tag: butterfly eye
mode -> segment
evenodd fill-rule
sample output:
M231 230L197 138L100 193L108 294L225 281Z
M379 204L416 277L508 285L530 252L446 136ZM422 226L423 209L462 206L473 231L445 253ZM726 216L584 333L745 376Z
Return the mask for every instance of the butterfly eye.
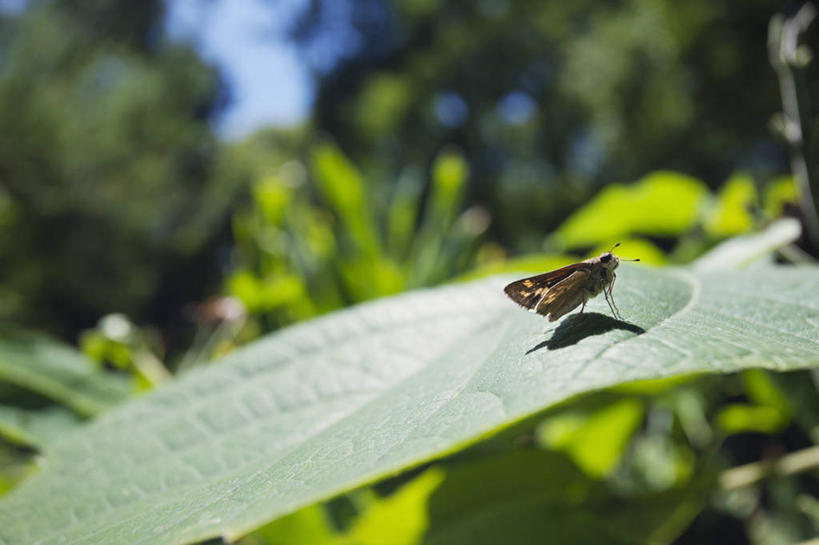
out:
M609 253L605 253L607 254L603 254L600 258L600 260L602 263L606 263L610 261L611 259L611 254Z

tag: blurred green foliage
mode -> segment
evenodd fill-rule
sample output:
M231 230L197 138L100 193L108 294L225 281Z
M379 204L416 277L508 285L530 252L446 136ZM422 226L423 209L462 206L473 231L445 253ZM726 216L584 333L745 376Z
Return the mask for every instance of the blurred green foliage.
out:
M309 168L296 160L287 161L274 173L260 176L253 184L251 206L234 215L235 270L227 280L227 291L242 301L250 313L261 319L263 329L275 328L288 323L357 302L417 287L439 283L472 266L479 250L480 238L488 227L488 217L484 211L474 207L463 210L463 198L469 177L469 170L461 155L455 150L443 151L433 163L428 177L417 171L406 171L393 185L377 184L364 178L360 172L335 145L325 142L315 146L309 155Z
M70 335L95 322L101 315L115 310L159 322L168 318L168 306L180 306L215 278L213 274L197 266L210 251L234 192L230 185L211 176L217 145L206 119L215 106L219 90L218 77L190 49L151 38L164 10L158 0L128 7L112 0L76 4L62 1L33 2L20 18L3 22L9 33L0 45L0 249L4 265L0 273L0 317Z
M614 184L608 186L590 202L564 222L553 235L555 245L567 247L579 247L597 245L613 240L620 240L632 235L647 234L657 237L677 237L689 231L696 225L708 194L707 186L700 181L690 177L670 172L653 173L629 186Z
M776 75L766 64L765 48L768 20L783 4L774 0L711 2L704 0L675 4L653 0L555 2L486 0L479 2L457 2L372 0L351 15L360 44L330 70L318 70L321 82L314 123L341 141L351 158L372 176L387 177L409 165L425 165L442 143L454 143L462 149L474 173L469 196L487 208L495 220L492 230L515 253L537 251L541 234L552 231L573 210L605 184L632 180L658 169L672 169L696 177L714 189L737 168L764 180L786 168L786 155L775 144L766 124L780 103ZM298 22L292 33L308 48L320 42L335 0L319 0ZM816 81L816 63L804 68L807 81ZM814 32L809 44L817 45Z

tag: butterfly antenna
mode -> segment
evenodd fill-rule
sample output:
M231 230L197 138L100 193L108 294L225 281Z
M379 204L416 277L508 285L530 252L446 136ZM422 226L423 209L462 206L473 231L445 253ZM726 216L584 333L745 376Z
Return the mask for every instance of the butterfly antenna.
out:
M614 244L610 251L612 251L618 247L619 247L621 243L619 242L615 244Z

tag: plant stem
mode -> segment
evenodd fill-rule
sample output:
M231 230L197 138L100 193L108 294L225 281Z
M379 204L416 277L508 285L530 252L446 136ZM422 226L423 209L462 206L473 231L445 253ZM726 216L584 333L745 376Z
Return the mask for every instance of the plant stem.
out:
M783 133L789 145L792 171L799 191L799 204L808 239L811 243L814 251L819 251L819 185L813 164L807 156L809 151L813 149L811 140L808 97L805 84L802 77L803 68L807 61L807 52L799 47L799 38L806 30L816 15L816 9L811 3L805 3L794 16L786 19L781 15L777 15L772 18L769 27L768 45L770 61L778 77L783 107Z
M793 452L776 459L756 462L732 468L723 472L718 479L720 488L724 490L730 490L754 484L770 476L782 476L796 474L814 469L819 469L819 445Z

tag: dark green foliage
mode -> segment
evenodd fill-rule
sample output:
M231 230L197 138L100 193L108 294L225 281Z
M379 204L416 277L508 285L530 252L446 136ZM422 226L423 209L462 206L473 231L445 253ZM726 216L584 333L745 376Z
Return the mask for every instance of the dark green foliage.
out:
M766 177L785 168L786 159L766 127L780 100L775 75L766 62L765 44L768 21L782 3L771 1L715 3L703 0L678 4L650 0L557 2L523 1L507 2L368 2L358 22L364 46L324 78L317 104L316 124L332 133L365 172L393 172L408 164L425 165L443 143L455 143L464 150L475 177L470 196L488 205L495 219L492 229L514 248L535 250L538 235L551 230L572 209L603 183L633 180L658 167L679 170L716 186L738 167ZM302 21L302 26L321 28L320 9Z
M79 12L64 2L38 2L15 25L14 37L0 53L0 193L4 222L0 240L3 265L0 277L4 292L2 316L68 334L92 323L102 314L116 309L140 318L166 320L167 307L198 297L212 275L192 272L223 221L227 200L213 190L210 173L216 148L207 120L218 90L217 77L190 50L149 39L163 14L158 2L134 3L127 9L117 2L83 3Z

